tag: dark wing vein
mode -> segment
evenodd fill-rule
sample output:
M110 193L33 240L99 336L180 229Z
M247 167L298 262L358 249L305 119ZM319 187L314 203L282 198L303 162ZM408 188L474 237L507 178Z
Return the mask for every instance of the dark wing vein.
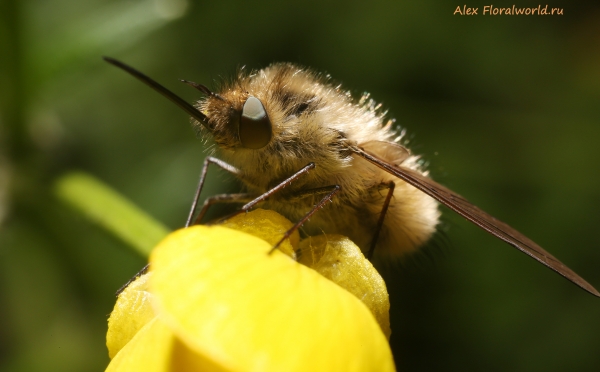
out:
M588 292L600 298L600 293L591 285L565 265L530 239L510 226L483 211L459 195L445 187L413 170L395 166L358 147L350 147L353 152L380 168L396 176L442 203L476 225L493 235L504 241L548 267Z

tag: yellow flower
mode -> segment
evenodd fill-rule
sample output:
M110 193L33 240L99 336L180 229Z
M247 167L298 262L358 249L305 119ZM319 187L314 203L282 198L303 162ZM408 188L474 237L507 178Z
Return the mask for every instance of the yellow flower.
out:
M134 282L120 295L109 321L107 344L112 360L106 371L394 371L394 364L386 337L372 312L387 312L387 292L383 303L380 295L370 297L371 310L353 294L278 250L269 255L272 244L278 240L291 224L274 212L258 210L231 220L227 224L263 237L269 242L247 233L220 226L196 226L176 231L165 238L153 251L150 259L151 271ZM360 264L346 264L342 256L338 259L324 259L341 238L334 237L301 242L299 251L297 236L285 242L284 251L291 255L298 251L302 259L327 268L331 275L336 264L342 271L354 267L366 267L362 261L352 258ZM347 285L357 291L381 291L372 284ZM353 275L342 274L341 286Z

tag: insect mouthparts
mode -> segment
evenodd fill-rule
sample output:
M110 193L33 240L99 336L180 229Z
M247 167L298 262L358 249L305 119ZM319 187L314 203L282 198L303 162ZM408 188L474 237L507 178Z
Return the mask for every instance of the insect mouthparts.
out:
M199 122L206 128L210 130L208 122L208 117L168 89L149 77L135 69L113 58L104 56L103 59L107 62L123 70L133 76L159 93L179 107ZM204 87L209 93L208 88Z

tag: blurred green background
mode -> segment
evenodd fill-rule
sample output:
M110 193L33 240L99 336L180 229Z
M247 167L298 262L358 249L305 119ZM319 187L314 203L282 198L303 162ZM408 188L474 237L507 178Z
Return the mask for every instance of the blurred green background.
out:
M483 1L467 5L480 8L478 16L452 15L459 3L436 1L354 1L332 2L137 0L123 1L1 0L0 11L0 371L99 371L109 363L104 343L107 317L115 300L114 292L145 263L129 247L57 200L50 191L55 178L68 171L81 170L97 176L171 228L183 226L205 153L202 141L196 138L184 113L151 90L100 59L103 54L118 58L140 69L191 102L201 96L176 80L182 78L210 85L242 65L258 69L274 61L291 61L326 72L357 95L368 90L410 134L413 151L425 155L435 178L534 239L594 285L600 288L600 173L600 5L594 1L553 1L547 5L565 9L562 16L482 16ZM387 275L392 301L392 346L399 370L600 371L600 301L446 210L443 242L404 264L403 270ZM225 176L214 173L205 195L236 189ZM538 6L538 2L521 0L515 6Z

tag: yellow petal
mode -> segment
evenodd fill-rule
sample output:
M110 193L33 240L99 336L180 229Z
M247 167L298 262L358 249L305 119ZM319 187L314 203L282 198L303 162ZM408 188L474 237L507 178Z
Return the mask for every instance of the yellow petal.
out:
M328 234L308 238L301 241L298 256L299 262L315 270L322 275L350 292L363 302L371 311L388 339L391 333L389 318L389 297L384 280L370 262L364 256L359 247L346 237L339 235Z
M248 233L264 240L273 245L277 243L289 229L293 227L293 223L281 215L274 211L261 209L259 208L247 213L238 215L225 221L220 225ZM290 257L295 258L295 252L298 248L299 238L299 234L296 229L289 238L282 242L278 249Z
M149 372L165 372L169 371L176 372L226 372L220 366L216 365L210 360L192 351L176 337L170 329L156 317L142 327L138 332L111 361L105 372L134 372L138 371Z
M118 296L117 301L108 321L107 344L109 355L111 359L128 343L143 326L155 317L150 301L152 296L148 291L148 278L150 274L146 274L139 277L133 282Z
M188 348L231 371L392 371L394 366L388 343L371 313L356 297L307 267L301 265L278 251L268 256L271 244L248 234L218 226L195 226L170 234L152 253L150 288L155 297L156 310L160 318Z

